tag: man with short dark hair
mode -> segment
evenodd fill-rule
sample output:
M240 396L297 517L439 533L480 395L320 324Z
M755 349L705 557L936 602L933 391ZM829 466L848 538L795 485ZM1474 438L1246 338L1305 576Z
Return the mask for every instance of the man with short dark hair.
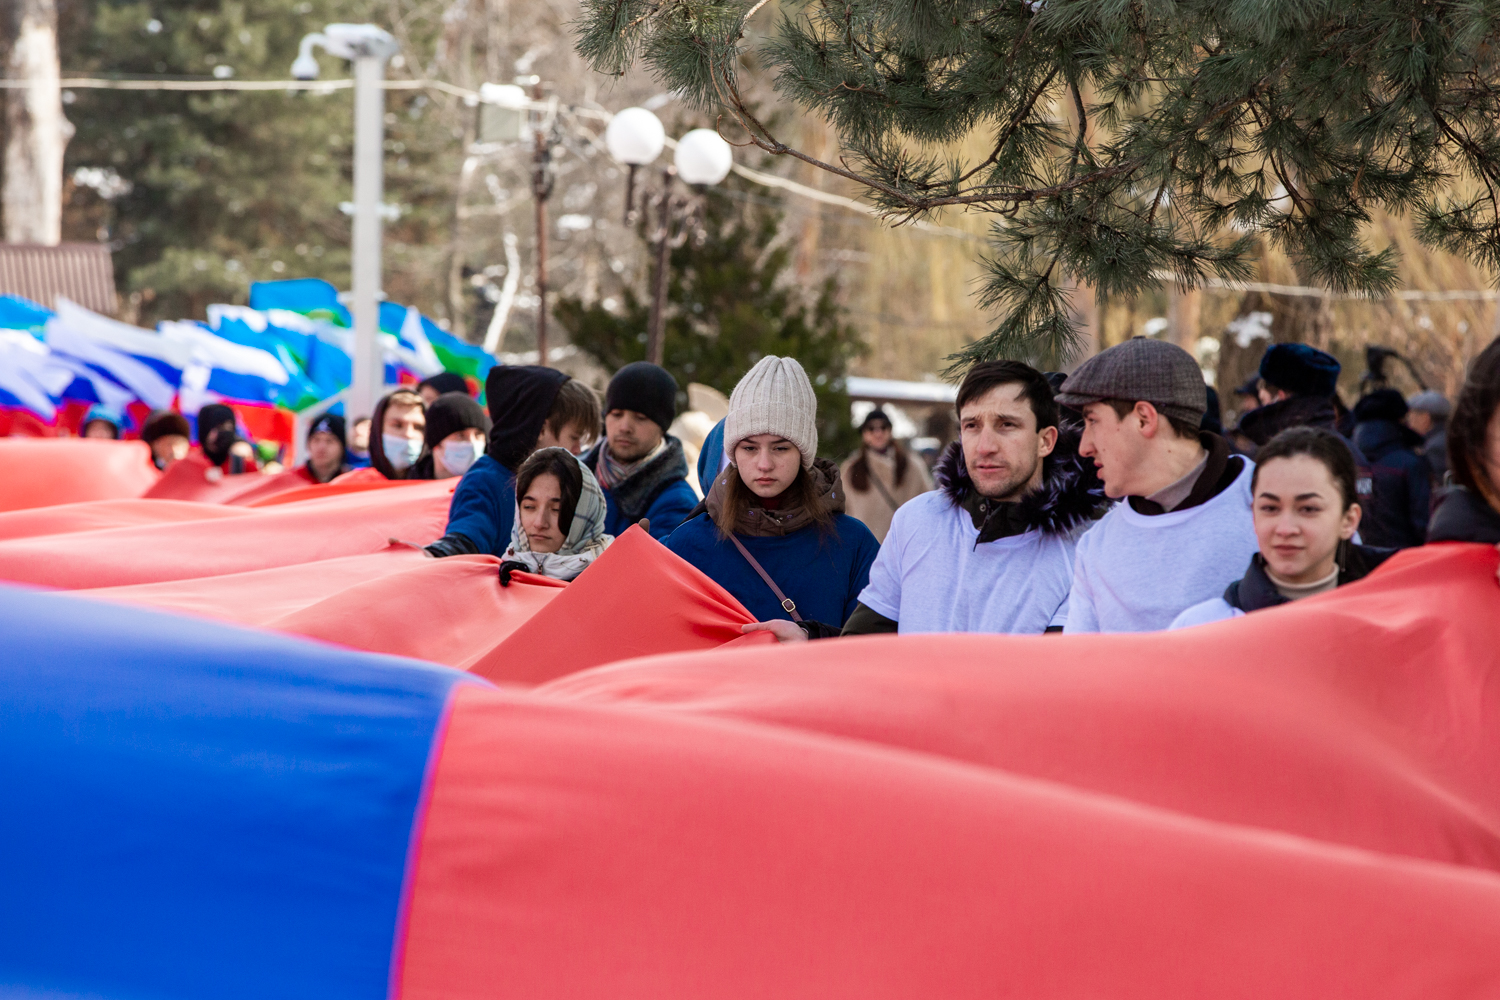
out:
M644 361L625 365L611 380L605 394L605 437L581 459L595 475L604 492L607 505L605 532L617 536L644 518L653 537L661 540L677 528L699 502L687 480L688 468L681 442L667 432L675 417L678 386L672 375L660 366Z
M960 438L948 446L935 471L940 489L914 497L896 511L888 534L870 571L869 580L842 634L886 632L975 632L1033 634L1059 630L1066 619L1076 535L1089 522L1104 499L1096 481L1076 455L1076 434L1059 429L1058 408L1045 375L1015 360L976 364L965 377L956 399Z
M1224 438L1200 430L1207 392L1198 363L1184 350L1167 342L1137 338L1105 351L1084 363L1065 381L1057 401L1083 411L1085 423L1078 453L1093 460L1108 497L1121 500L1078 541L1066 632L1126 632L1166 629L1184 609L1221 594L1258 549L1251 513L1250 460L1232 455Z

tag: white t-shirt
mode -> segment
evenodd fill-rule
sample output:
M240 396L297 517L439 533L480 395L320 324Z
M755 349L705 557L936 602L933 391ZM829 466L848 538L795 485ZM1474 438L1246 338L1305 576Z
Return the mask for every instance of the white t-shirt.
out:
M1228 488L1202 505L1152 516L1137 513L1125 502L1118 503L1078 541L1066 632L1139 632L1167 629L1182 611L1222 595L1228 585L1242 576L1251 556L1258 551L1253 522L1250 483L1254 464L1243 458L1244 468Z
M1188 608L1177 616L1168 629L1173 630L1245 616L1244 611L1231 605L1220 596Z
M1040 634L1051 624L1064 624L1073 572L1074 538L1034 530L977 545L978 533L967 510L953 504L943 491L930 491L911 500L896 510L889 532L871 568L867 585L858 600L875 612L898 622L899 633L963 632Z

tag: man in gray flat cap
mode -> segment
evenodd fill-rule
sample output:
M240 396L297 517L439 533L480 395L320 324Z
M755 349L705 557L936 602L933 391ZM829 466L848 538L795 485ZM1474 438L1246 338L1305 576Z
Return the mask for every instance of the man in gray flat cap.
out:
M1079 367L1062 385L1057 402L1082 410L1086 421L1078 454L1094 461L1108 497L1121 500L1078 541L1065 632L1129 632L1165 629L1186 608L1218 596L1241 575L1258 549L1251 511L1251 461L1231 454L1227 441L1200 428L1208 394L1199 367L1185 350L1165 342L1138 337L1102 352Z

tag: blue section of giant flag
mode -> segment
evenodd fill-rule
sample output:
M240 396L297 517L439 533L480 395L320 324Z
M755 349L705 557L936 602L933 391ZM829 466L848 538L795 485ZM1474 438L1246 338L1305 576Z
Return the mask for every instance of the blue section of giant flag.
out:
M408 850L428 762L452 685L473 679L457 671L64 595L0 588L0 794L4 803L0 855L9 860L0 897L0 993L16 989L29 996L385 998Z

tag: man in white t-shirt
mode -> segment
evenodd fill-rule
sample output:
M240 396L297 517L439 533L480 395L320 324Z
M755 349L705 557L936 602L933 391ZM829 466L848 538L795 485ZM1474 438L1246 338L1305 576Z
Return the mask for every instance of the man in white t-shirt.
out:
M1258 549L1253 524L1250 487L1253 465L1246 457L1232 455L1225 439L1200 430L1207 396L1200 369L1187 351L1166 342L1136 338L1101 353L1080 366L1060 388L1058 402L1083 410L1085 421L1079 454L1094 461L1108 497L1122 500L1078 541L1066 632L1134 632L1166 629L1184 609L1221 595Z
M1104 498L1092 471L1076 456L1077 430L1059 432L1058 408L1046 377L1031 367L1012 360L974 365L962 383L956 399L961 439L948 447L935 470L940 489L916 497L899 508L843 634L961 632L1037 634L1059 630L1066 617L1076 533L1096 514Z

